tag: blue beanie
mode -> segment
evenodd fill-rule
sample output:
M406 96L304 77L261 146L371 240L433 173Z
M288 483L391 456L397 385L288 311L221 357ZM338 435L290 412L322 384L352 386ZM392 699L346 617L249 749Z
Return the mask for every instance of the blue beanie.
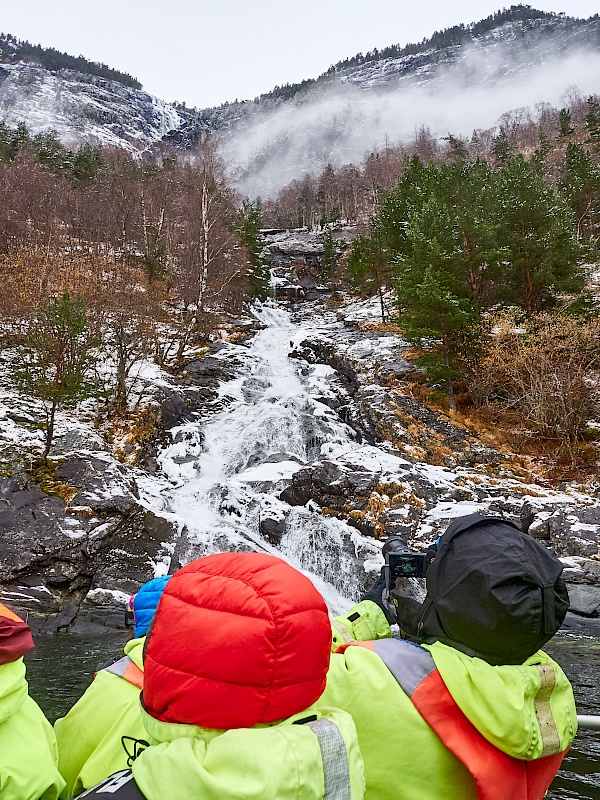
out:
M137 638L144 636L147 632L165 587L171 576L165 575L151 580L144 584L133 598L134 627L134 637Z

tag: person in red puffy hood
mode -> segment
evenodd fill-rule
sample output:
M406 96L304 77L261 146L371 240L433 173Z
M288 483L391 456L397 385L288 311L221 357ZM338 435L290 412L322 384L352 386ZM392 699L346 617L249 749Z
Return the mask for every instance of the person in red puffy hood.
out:
M131 772L118 773L81 797L103 797L106 790L120 798L229 800L322 800L326 797L360 800L364 795L364 771L353 721L346 712L316 704L325 688L331 645L331 627L325 602L309 580L281 559L258 553L224 553L196 560L174 574L165 589L146 638L144 662L145 681L141 699L143 717L150 744L133 762Z

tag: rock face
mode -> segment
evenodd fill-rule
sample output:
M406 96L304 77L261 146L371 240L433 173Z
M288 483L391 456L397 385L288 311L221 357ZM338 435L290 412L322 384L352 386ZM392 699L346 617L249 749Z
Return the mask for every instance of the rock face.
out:
M53 72L32 64L22 63L6 64L0 64L0 117L12 128L25 121L29 130L34 134L52 129L57 131L64 143L71 146L83 144L120 146L132 151L141 151L184 122L188 115L141 90L129 88L117 82L68 70Z
M0 480L0 576L1 596L27 617L34 633L70 629L83 630L100 625L123 625L122 595L132 593L154 575L154 567L164 554L164 543L173 538L173 529L168 522L139 505L135 481L120 464L107 455L92 457L74 455L66 458L54 471L55 485L66 487L72 497L69 504L56 495L45 494L40 487L24 476ZM111 587L103 601L81 606L85 598L98 587Z

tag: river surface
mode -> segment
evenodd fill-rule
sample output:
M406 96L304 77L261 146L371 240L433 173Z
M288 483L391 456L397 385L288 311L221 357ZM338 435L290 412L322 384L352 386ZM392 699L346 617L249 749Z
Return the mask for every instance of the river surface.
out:
M89 685L98 666L103 662L118 655L126 638L124 634L108 634L95 638L68 635L39 637L35 648L26 658L30 692L51 721L63 716ZM545 648L561 665L573 683L579 713L600 714L600 688L598 684L600 673L600 640L593 636L560 632ZM551 800L600 800L600 732L581 732L577 736L547 797Z
M174 441L159 454L162 478L138 478L143 503L175 521L181 533L172 548L177 563L224 550L261 550L284 558L311 577L333 613L345 611L360 595L365 583L364 559L372 560L371 571L379 572L381 544L336 518L323 516L310 505L290 507L277 496L301 467L321 459L351 459L355 467L382 475L411 469L422 478L451 486L455 477L429 465L412 465L376 447L365 445L335 410L344 392L331 367L289 358L290 352L320 325L318 319L298 321L281 308L266 306L256 312L264 327L247 346L229 344L216 357L236 366L236 378L223 384L213 411L209 407L202 417L172 430ZM26 657L31 692L51 721L64 714L85 690L100 663L119 655L126 635L107 634L96 638L69 635L38 638L36 649ZM560 632L547 647L573 682L579 713L600 714L600 641L595 630L579 626L575 632ZM548 796L554 800L600 798L600 732L579 734ZM263 532L265 519L280 524L279 539L270 542ZM459 507L454 500L445 506ZM473 513L475 507L458 513Z

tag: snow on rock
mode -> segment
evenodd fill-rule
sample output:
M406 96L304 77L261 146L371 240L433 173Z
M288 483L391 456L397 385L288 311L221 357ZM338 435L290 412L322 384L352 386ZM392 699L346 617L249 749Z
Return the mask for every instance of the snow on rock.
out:
M117 590L98 587L89 591L86 596L84 602L93 605L108 605L120 607L124 610L127 606L129 599L131 595Z
M36 65L19 62L12 64L0 64L0 117L12 128L24 121L32 134L55 129L64 144L74 147L83 144L124 147L132 152L140 151L159 139L184 121L184 116L173 107L141 90L129 88L117 82L68 70L53 72Z

